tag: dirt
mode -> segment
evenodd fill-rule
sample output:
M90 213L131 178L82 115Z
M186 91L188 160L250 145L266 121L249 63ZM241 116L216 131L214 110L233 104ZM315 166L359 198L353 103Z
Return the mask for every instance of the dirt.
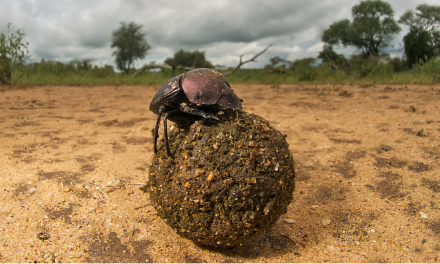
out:
M285 215L266 233L233 249L215 251L201 248L178 235L158 217L146 194L140 188L147 180L153 149L151 130L157 117L147 109L158 86L55 87L0 88L0 262L9 262L293 262L440 262L440 134L440 85L381 85L367 86L310 85L233 85L234 92L244 100L244 109L266 119L287 138L295 164L296 184L294 199Z

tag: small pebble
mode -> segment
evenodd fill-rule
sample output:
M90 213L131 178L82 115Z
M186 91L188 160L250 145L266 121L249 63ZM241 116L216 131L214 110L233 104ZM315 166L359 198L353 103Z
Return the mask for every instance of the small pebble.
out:
M290 223L295 223L296 221L292 219L285 219L284 221L287 223L292 224Z
M209 174L207 179L208 181L212 181L214 179L214 175L213 174Z
M426 219L428 219L428 217L425 213L421 212L419 213L421 218Z
M322 222L323 225L326 226L327 226L331 224L331 220L329 219L323 219Z
M46 232L40 232L40 234L39 232L37 236L38 238L39 239L43 241L46 240L50 238L50 234Z
M392 148L390 146L386 145L381 145L381 149L385 151L390 151Z
M428 134L423 128L421 131L419 131L417 135L420 137L428 137L429 136L429 132Z
M69 187L65 187L63 190L63 192L69 192L70 190L70 188Z

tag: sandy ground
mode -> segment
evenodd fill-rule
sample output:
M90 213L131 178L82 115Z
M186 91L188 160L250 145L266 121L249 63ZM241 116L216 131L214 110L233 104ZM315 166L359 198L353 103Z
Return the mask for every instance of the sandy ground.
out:
M295 162L296 188L293 201L285 214L269 232L232 250L212 251L197 247L191 241L181 238L159 218L139 185L126 185L120 188L103 187L99 185L116 185L118 177L130 183L145 183L148 179L148 169L153 152L151 132L157 117L148 110L149 103L159 86L56 87L0 88L0 262L309 262L440 262L440 256L440 85L377 85L368 87L328 85L283 85L274 87L263 85L233 85L236 94L244 100L244 110L260 115L286 135ZM417 134L423 129L429 135L423 138Z

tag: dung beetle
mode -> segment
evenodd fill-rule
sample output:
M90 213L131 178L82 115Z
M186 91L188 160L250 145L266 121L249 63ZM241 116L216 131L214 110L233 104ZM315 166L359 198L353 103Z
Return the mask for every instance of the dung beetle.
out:
M201 68L174 77L165 82L156 93L151 102L149 109L153 112L158 115L156 125L153 132L154 136L154 152L157 153L157 141L161 115L164 114L164 132L167 154L172 158L168 142L167 127L167 119L179 124L203 118L208 119L220 120L215 114L222 110L242 110L241 99L234 93L225 77L220 73L211 69Z

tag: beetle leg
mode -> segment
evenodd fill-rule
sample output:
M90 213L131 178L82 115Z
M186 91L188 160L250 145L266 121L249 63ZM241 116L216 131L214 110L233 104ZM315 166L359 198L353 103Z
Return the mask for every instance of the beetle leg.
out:
M154 131L154 153L157 153L157 142L159 126L162 113L164 111L164 107L163 105L159 107L158 114L157 114L158 116L156 124Z
M165 113L163 122L164 124L164 135L166 144L166 148L168 156L172 158L173 159L174 159L173 155L171 153L169 146L167 131L167 120L168 116L171 112L175 112L173 111Z
M194 115L202 116L203 118L208 119L214 119L218 121L220 121L220 119L216 116L212 114L207 113L197 109L192 108L188 106L184 103L181 103L180 106L180 111Z

